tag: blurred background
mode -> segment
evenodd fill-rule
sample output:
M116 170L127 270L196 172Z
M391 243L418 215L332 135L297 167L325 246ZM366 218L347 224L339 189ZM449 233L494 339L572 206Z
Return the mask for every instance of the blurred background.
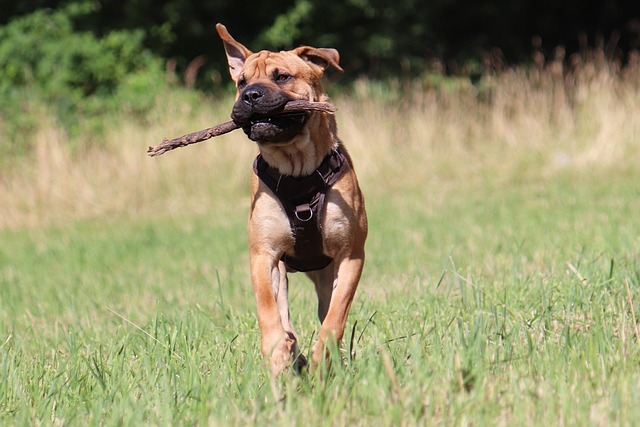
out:
M509 64L530 62L533 51L549 54L561 47L567 56L600 43L610 57L623 60L628 51L640 48L640 6L639 2L620 0L515 1L420 0L351 0L336 2L304 0L241 1L221 0L196 2L187 0L156 1L144 0L112 1L65 1L33 0L11 1L3 0L0 10L0 25L12 27L40 25L40 37L61 37L60 41L103 42L115 33L129 36L127 48L138 55L143 50L165 62L170 61L182 74L191 66L188 84L195 76L203 88L210 88L210 74L226 70L213 27L218 21L226 24L236 38L255 50L289 48L302 44L337 47L342 53L347 80L365 75L371 78L383 78L420 75L437 63L449 73L481 73L487 56ZM32 14L37 11L44 15L39 22ZM9 40L2 40L5 53ZM32 46L37 51L45 48Z
M451 74L480 74L487 60L509 64L530 62L534 51L549 55L559 49L567 56L601 44L609 57L623 60L628 52L640 48L640 3L625 0L561 1L514 0L509 2L456 0L421 1L417 0L354 0L330 2L306 0L239 1L223 0L196 2L184 0L154 2L146 0L112 1L59 1L37 0L3 1L0 10L0 25L6 26L3 35L3 79L14 78L6 68L11 61L6 56L11 45L21 41L8 38L10 29L35 30L42 41L70 42L65 48L75 50L75 59L81 61L92 41L111 51L120 48L133 55L147 54L159 59L182 75L190 86L196 80L201 88L211 89L211 79L220 84L218 74L225 70L213 26L218 22L224 22L236 38L255 50L289 48L302 44L338 47L342 55L347 80L362 76L377 78L418 76L436 65ZM22 55L25 62L41 56L54 56L46 47L34 45ZM106 41L117 37L129 39L119 43Z
M114 218L134 212L207 212L221 190L210 182L224 182L229 194L246 194L246 166L256 149L237 133L153 160L145 157L146 146L228 120L234 89L229 77L223 47L213 28L217 22L225 23L233 36L252 50L291 48L301 44L338 48L345 73L327 71L327 90L341 110L338 118L342 136L355 153L364 182L384 194L423 181L485 176L544 175L563 167L628 167L636 156L638 95L640 75L640 2L618 0L570 1L352 0L337 2L303 0L131 1L2 1L0 5L0 195L0 227L55 224L80 218Z

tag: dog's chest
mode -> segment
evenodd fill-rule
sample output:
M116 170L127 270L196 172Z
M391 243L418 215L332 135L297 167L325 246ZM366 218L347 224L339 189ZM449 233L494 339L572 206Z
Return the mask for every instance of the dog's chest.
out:
M341 147L326 156L320 166L310 175L303 177L293 177L280 174L276 169L269 166L261 156L257 156L254 166L254 172L276 197L287 217L293 239L293 253L285 253L281 258L289 268L298 271L310 271L319 270L327 266L333 260L326 253L323 243L323 235L327 233L324 229L324 211L333 212L329 209L325 209L325 204L327 193L349 166Z

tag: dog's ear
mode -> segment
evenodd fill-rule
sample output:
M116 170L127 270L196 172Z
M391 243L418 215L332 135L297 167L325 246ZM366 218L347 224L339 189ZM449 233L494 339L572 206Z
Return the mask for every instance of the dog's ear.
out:
M337 50L332 48L315 48L307 46L302 46L293 50L293 52L303 59L315 65L320 68L321 72L323 72L331 65L341 72L345 71L340 67L339 62L340 57Z
M217 32L223 42L228 61L229 69L232 78L235 82L239 77L240 73L245 61L252 53L252 52L243 45L235 40L229 33L224 25L219 22L216 26Z

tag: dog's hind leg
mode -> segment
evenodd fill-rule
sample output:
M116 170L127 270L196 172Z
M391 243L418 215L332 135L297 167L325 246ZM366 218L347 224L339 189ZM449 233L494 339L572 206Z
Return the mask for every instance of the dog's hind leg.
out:
M297 338L290 321L288 302L288 284L285 265L280 261L273 262L269 256L256 256L251 265L251 272L257 307L258 321L261 332L262 353L269 361L272 373L276 375L286 370L294 363L297 370L306 365L306 360L298 354Z
M307 272L307 276L311 279L314 284L318 300L318 317L321 324L323 322L327 314L336 282L336 276L334 262L333 262L323 269Z
M287 336L287 342L292 343L288 348L289 352L292 357L294 369L300 371L307 363L306 358L300 354L297 343L298 339L291 322L290 315L288 297L288 283L287 270L284 263L281 260L278 264L278 278L272 277L272 284L274 285L274 292L282 326ZM275 287L277 283L277 290Z

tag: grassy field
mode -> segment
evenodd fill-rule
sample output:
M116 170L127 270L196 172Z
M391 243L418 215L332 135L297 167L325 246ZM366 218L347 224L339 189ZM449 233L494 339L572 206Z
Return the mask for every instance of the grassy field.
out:
M457 82L434 89L425 81L403 91L362 81L350 95L335 96L341 135L352 153L367 200L370 224L365 272L350 316L339 362L324 378L292 375L273 381L262 364L245 246L250 168L256 148L238 133L148 160L145 146L226 120L231 100L194 100L193 96L170 90L144 125L116 115L106 135L86 150L73 150L54 120L45 120L36 134L36 153L0 173L0 425L358 425L635 425L640 417L640 350L638 317L640 310L640 92L637 66L620 71L593 62L566 76L551 69L507 72L484 79L479 87ZM306 354L319 328L312 287L302 276L292 276L290 293L292 316Z

